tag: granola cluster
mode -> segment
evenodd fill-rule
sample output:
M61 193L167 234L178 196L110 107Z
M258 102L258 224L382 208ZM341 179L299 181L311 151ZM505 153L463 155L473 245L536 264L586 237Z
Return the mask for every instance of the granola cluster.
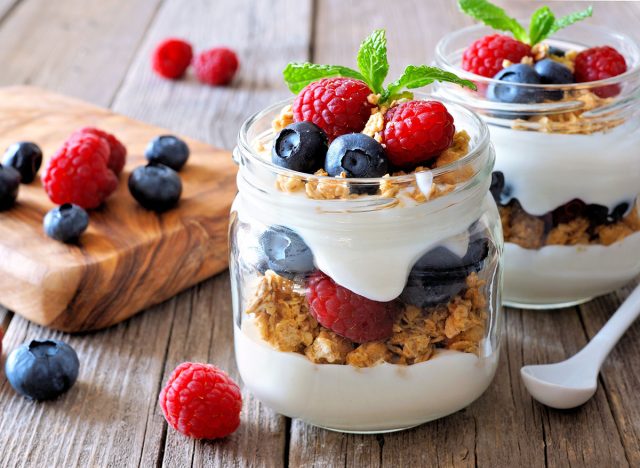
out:
M303 354L312 362L320 364L345 364L357 367L371 367L384 362L395 364L410 365L429 360L438 348L478 354L478 346L484 335L488 315L486 297L484 292L485 282L474 272L467 277L466 289L447 303L426 309L406 305L394 323L392 336L387 340L358 344L340 336L318 324L309 312L309 307L303 292L297 290L294 282L269 270L262 276L253 301L246 311L254 320L262 338L278 350Z
M594 225L585 217L579 216L565 223L561 223L551 229L547 229L544 217L535 216L528 213L522 208L520 204L514 201L507 205L499 207L503 229L505 242L511 242L528 249L538 249L546 245L578 245L599 244L607 246L622 240L635 232L640 231L640 217L638 213L638 207L634 206L629 214L617 222Z

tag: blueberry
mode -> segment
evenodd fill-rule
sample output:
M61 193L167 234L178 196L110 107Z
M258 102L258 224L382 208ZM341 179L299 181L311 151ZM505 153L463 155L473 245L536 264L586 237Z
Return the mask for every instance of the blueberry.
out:
M11 166L4 166L0 164L0 211L6 210L12 207L17 198L21 177L19 172Z
M15 349L9 354L5 366L5 373L12 387L22 395L35 400L49 400L57 397L71 388L74 384L78 376L79 362L76 352L67 344L58 340L33 340Z
M479 272L484 266L484 262L488 256L489 252L489 240L485 237L476 237L472 236L466 253L462 260L463 266L465 269L467 275L473 272Z
M381 144L374 139L367 135L359 133L352 133L339 136L330 144L327 154L325 164L325 171L331 176L338 176L345 171L347 178L375 178L384 176L388 171L388 161L384 149Z
M29 142L17 142L10 146L5 153L3 159L2 163L7 166L13 166L20 174L22 183L27 184L31 183L34 179L42 163L42 151L35 143Z
M540 79L543 84L552 84L554 85L569 84L574 82L574 78L570 69L558 62L551 59L543 59L535 64L534 68ZM558 100L562 98L564 94L562 90L550 90L545 92L545 97L554 100Z
M266 260L267 261L257 267L263 272L268 268L280 275L292 279L298 275L310 272L314 270L314 262L313 255L310 249L301 237L292 230L283 226L272 226L260 236L259 243Z
M428 307L447 302L465 287L467 274L462 259L444 247L436 247L425 254L414 264L408 278L407 283L399 298L404 302L419 307Z
M276 137L272 149L272 163L278 166L296 171L311 174L322 168L327 151L328 144L326 135L319 127L312 123L303 121L294 123L289 125L280 131Z
M490 191L496 203L499 203L500 201L501 194L505 186L505 181L504 174L500 171L493 171L492 175Z
M145 152L145 156L148 161L162 164L176 171L180 171L185 164L189 156L190 152L186 143L178 137L171 135L162 135L153 139L147 146Z
M624 202L619 204L614 208L609 216L611 222L617 222L624 218L627 213L631 207L633 202L632 203Z
M554 46L549 46L548 53L550 55L554 55L558 57L564 57L565 55L565 50L559 48Z
M154 163L150 163L145 166L138 167L131 174L128 180L128 184L129 190L132 195L144 208L158 212L163 212L175 206L179 201L182 191L182 183L178 174L171 168L162 164Z
M76 242L82 233L87 229L89 222L89 217L86 211L79 206L67 203L53 209L46 214L43 221L43 225L46 235L56 240L67 243Z
M543 95L538 90L520 86L511 86L499 83L493 83L488 86L487 97L493 101L508 103L534 103L543 101ZM503 69L492 78L503 82L529 84L541 84L540 78L532 66L524 64L515 64Z

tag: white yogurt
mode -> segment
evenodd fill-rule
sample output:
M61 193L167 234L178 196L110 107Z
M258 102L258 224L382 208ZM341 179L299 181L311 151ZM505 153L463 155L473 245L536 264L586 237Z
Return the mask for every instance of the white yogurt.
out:
M302 419L311 424L338 430L359 432L399 430L445 416L468 406L487 389L495 373L498 360L498 352L479 358L473 354L454 351L440 351L429 361L409 366L396 365L385 363L373 367L360 369L347 365L315 364L300 354L277 351L259 337L259 333L251 319L244 316L242 330L235 328L235 349L238 368L245 385L261 401L279 413Z
M519 200L524 210L533 215L541 216L574 199L580 199L588 204L598 204L609 207L610 212L617 204L635 199L640 190L640 119L631 119L609 131L583 135L558 134L515 130L490 124L491 138L496 150L496 162L494 170L503 172L506 184L512 188L510 196Z

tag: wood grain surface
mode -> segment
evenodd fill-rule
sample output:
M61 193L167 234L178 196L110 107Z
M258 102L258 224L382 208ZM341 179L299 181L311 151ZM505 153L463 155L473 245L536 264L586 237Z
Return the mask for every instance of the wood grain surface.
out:
M98 333L68 335L49 331L13 315L3 343L7 351L29 338L55 336L67 340L78 350L82 364L79 384L60 400L39 406L17 397L0 373L0 415L1 466L295 466L435 466L511 467L516 466L640 466L640 398L636 395L640 377L640 326L634 325L605 364L595 399L573 411L552 411L531 400L518 376L520 365L563 359L581 347L602 325L629 292L631 286L582 306L548 313L514 309L506 310L501 363L495 380L485 395L469 408L447 418L402 433L373 436L344 435L315 428L275 414L246 393L240 429L228 439L212 442L190 441L166 426L156 403L159 391L176 364L185 360L211 361L238 377L233 359L229 280L224 272L125 322ZM453 0L285 1L215 0L178 0L136 0L136 17L114 11L123 3L117 0L56 2L50 22L37 13L46 0L16 0L16 4L0 22L0 58L4 62L0 83L35 83L103 105L121 113L231 150L239 127L248 114L289 95L278 74L289 60L310 60L352 65L359 41L375 27L387 27L392 78L408 63L430 63L439 36L471 22L458 12ZM242 60L239 76L229 89L200 86L190 73L182 82L167 82L152 75L148 57L155 43L166 36L188 37L198 50L221 43L237 49ZM615 28L639 40L640 4L632 2L593 2L596 15L589 22ZM515 16L525 16L543 2L496 0ZM585 7L585 2L551 2L551 8L561 14ZM77 44L83 44L89 66L78 65ZM69 46L48 48L37 43L40 36ZM110 57L101 50L123 44L129 45ZM97 68L101 72L100 87L90 85ZM87 28L82 18L93 18L94 28ZM79 13L78 4L89 5L87 14ZM7 321L13 314L0 310L0 318ZM116 17L126 28L109 24ZM90 58L89 49L101 49Z
M183 184L181 200L177 207L160 215L140 207L130 194L126 182L129 174L135 167L145 164L144 149L150 139L169 132L68 97L31 87L0 88L0 147L7 147L15 141L32 140L40 145L47 160L73 131L84 126L94 126L115 134L128 149L128 158L117 189L99 209L90 211L90 225L77 245L66 245L48 238L42 230L42 220L46 212L55 206L44 191L39 177L29 185L21 185L16 206L0 214L0 303L36 323L64 331L82 331L102 328L117 323L150 306L166 300L183 290L227 268L228 212L235 193L235 167L228 152L214 149L203 143L188 139L190 159L180 173Z

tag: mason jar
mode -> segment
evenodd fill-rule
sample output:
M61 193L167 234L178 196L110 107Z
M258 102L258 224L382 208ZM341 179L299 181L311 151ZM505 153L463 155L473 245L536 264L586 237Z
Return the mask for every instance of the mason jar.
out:
M444 37L436 47L436 65L475 81L478 87L478 92L468 92L443 84L438 85L436 94L467 106L476 111L488 125L496 152L496 163L491 190L499 206L505 238L505 275L504 304L529 308L556 308L578 304L615 290L630 281L640 273L640 220L638 206L640 183L640 55L638 44L625 35L609 30L584 24L576 24L558 32L544 43L566 52L563 58L554 57L571 67L571 57L589 47L609 45L625 56L627 71L621 75L598 81L565 85L537 85L509 83L509 91L527 97L528 103L503 103L490 100L488 90L502 82L466 72L460 68L462 53L476 39L491 33L490 29L481 25L458 30ZM545 53L545 47L539 47L536 53Z
M237 179L238 193L231 210L230 257L236 360L244 384L259 400L279 413L333 430L358 433L396 431L436 419L464 408L480 396L490 384L496 370L500 340L502 234L496 205L489 192L494 155L486 125L475 114L454 103L446 104L459 130L464 129L469 151L460 159L436 169L375 179L346 179L299 173L272 165L268 150L275 136L271 124L287 101L272 106L248 119L241 128L234 157L240 167ZM330 329L321 325L316 318L320 312L335 316Z

